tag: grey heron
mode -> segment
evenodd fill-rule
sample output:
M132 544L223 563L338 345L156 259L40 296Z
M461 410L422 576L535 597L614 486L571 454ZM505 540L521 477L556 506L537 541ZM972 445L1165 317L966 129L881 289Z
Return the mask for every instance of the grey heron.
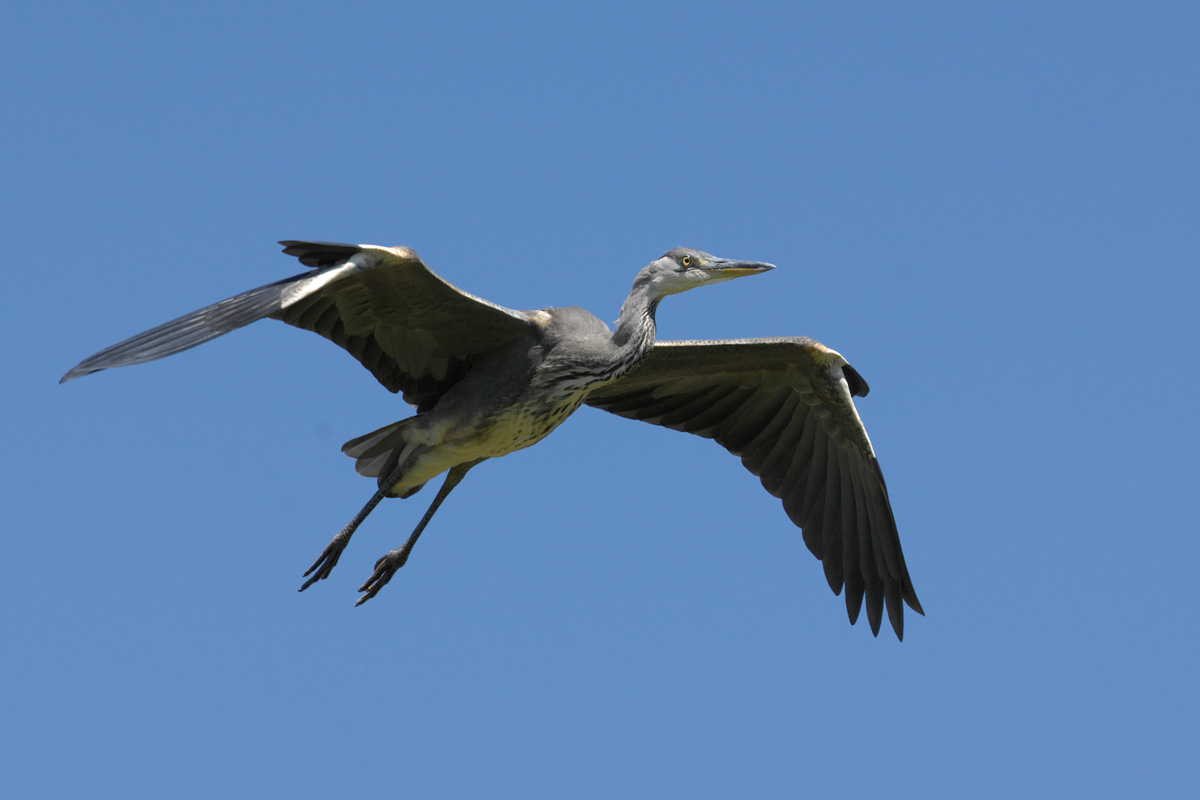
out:
M379 559L356 604L372 599L402 565L439 506L474 465L538 443L584 403L618 415L710 438L734 454L782 504L812 553L823 562L825 577L835 594L843 592L851 624L857 621L865 596L870 630L878 636L884 604L897 637L903 639L903 604L923 614L906 567L882 471L852 398L867 395L868 385L840 354L809 338L655 342L657 304L668 295L774 269L771 264L720 258L696 249L675 248L639 271L614 328L579 307L516 311L464 292L438 276L409 248L287 240L279 243L311 271L245 292L156 327L95 354L64 374L61 383L99 370L157 360L267 317L319 334L347 350L385 387L416 408L416 414L345 443L360 475L377 478L378 490L307 571L302 590L329 576L356 529L385 496L408 498L443 472L446 479L406 542Z

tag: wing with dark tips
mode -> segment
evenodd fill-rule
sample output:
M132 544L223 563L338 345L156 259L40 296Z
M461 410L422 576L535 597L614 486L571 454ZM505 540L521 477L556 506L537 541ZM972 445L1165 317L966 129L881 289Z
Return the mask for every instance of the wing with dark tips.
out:
M851 397L867 393L867 384L839 354L808 338L659 342L639 366L614 383L589 393L586 403L616 414L713 439L738 457L772 495L781 498L788 517L801 528L806 545L823 564L827 581L836 594L844 590L849 618L855 623L865 597L870 628L877 635L885 604L896 635L903 638L903 603L923 614L906 568L883 474Z
M497 305L463 291L436 275L411 249L284 240L284 251L316 270L258 288L191 313L114 345L81 362L63 377L64 382L98 370L147 362L177 353L269 316L321 335L352 353L391 392L404 391L405 399L417 406L428 405L457 379L471 360L535 332L536 326L527 314Z

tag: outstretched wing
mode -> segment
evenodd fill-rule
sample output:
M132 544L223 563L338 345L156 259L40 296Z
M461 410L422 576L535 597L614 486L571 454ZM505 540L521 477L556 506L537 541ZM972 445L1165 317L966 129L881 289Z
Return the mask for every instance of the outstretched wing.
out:
M823 562L826 579L836 594L845 586L847 608L852 624L857 619L865 594L870 627L877 636L885 600L895 634L903 638L903 602L923 614L907 571L884 479L873 449L851 397L867 395L868 385L839 354L808 338L659 342L640 365L613 384L592 391L585 402L615 414L710 438L738 456L771 494L782 499L787 516L802 529L806 546Z
M85 360L62 377L64 382L101 369L143 363L177 353L269 316L323 336L347 350L391 392L403 391L406 401L425 408L460 377L468 362L537 330L530 316L489 302L461 290L438 276L409 248L283 240L284 252L317 269L243 293L199 310L114 345Z

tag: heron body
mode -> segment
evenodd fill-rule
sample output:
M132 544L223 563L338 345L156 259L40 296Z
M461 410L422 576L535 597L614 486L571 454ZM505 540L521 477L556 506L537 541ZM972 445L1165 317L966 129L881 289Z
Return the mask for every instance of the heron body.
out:
M807 547L823 562L831 589L844 592L852 624L865 598L872 631L877 635L885 602L896 635L903 637L903 604L923 614L907 572L881 470L851 397L866 394L867 385L837 352L805 338L656 343L655 310L666 295L773 269L771 264L724 259L696 250L677 247L639 272L614 329L581 307L511 310L461 291L434 274L411 249L285 240L284 251L315 270L254 289L149 330L87 358L63 377L63 382L97 370L145 362L176 353L268 316L319 334L351 352L388 390L401 393L418 413L347 442L342 451L355 458L358 473L377 479L378 491L329 545L307 573L302 590L329 575L358 526L385 496L409 497L443 472L447 478L406 543L379 559L358 603L371 599L403 564L442 501L474 465L538 443L585 403L624 416L711 438L741 458L802 530Z
M346 443L345 452L356 457L359 473L382 480L404 458L406 445L420 454L387 493L392 496L408 497L431 479L458 465L502 456L536 444L554 430L583 404L589 390L613 380L637 362L630 360L621 372L592 369L579 365L580 343L595 344L598 353L603 349L602 340L609 332L606 324L580 308L547 308L529 313L538 329L495 352L448 389L431 409ZM565 364L558 347L564 341L572 343L574 369Z

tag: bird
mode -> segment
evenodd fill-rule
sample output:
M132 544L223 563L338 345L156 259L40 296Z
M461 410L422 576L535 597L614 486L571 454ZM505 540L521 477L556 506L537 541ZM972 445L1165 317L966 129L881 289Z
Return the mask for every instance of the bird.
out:
M907 570L883 473L852 398L869 392L868 384L841 354L807 337L718 340L656 341L656 309L666 296L775 269L771 263L721 258L694 248L674 248L639 271L613 328L579 306L516 311L464 292L433 272L412 248L283 240L283 251L308 268L305 272L231 297L122 341L80 362L60 379L64 383L99 370L148 362L183 351L267 317L319 334L353 355L383 386L415 408L415 414L348 441L342 448L361 475L376 479L378 489L305 573L301 592L330 575L358 527L385 497L408 498L444 472L446 476L427 510L403 545L378 558L373 574L359 588L358 606L373 598L406 562L417 540L447 496L477 464L537 444L584 404L624 417L712 439L743 461L801 530L805 544L822 563L829 587L844 597L851 625L856 623L865 598L870 631L878 637L884 605L896 636L903 641L904 605L924 615Z

